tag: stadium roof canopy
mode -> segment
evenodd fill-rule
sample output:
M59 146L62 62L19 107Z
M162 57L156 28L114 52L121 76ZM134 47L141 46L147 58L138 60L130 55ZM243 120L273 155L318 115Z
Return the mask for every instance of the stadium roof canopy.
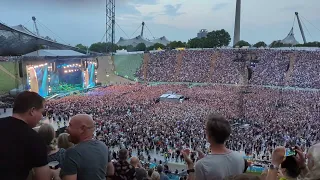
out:
M291 30L289 33L286 38L284 38L281 42L281 43L286 44L295 45L300 43L295 39L295 37L293 31L293 26Z
M6 25L2 23L0 23L0 56L17 56L29 53L38 49L40 45L49 46L50 48L68 50L74 50L82 52L82 51L77 48L72 46L59 43L38 36L32 32L22 25L15 26L11 27Z
M131 39L126 39L122 37L121 36L119 40L116 44L119 46L127 46L132 45L134 47L139 44L142 43L143 43L148 47L149 47L155 44L155 43L159 43L165 45L165 46L171 42L164 36L160 38L150 41L144 38L139 35L139 36L136 37Z
M22 56L31 56L33 57L38 56L55 57L61 56L65 57L72 56L84 56L86 55L72 50L52 50L43 49L39 50L29 53L25 55Z

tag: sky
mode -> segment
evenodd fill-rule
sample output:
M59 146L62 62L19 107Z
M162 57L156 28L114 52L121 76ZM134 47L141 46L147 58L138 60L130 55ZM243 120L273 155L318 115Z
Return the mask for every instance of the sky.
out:
M236 0L116 0L116 43L120 37L131 38L140 34L141 29L138 29L142 21L146 23L146 28L144 32L144 37L151 39L165 36L171 41L177 40L186 41L195 37L200 29L207 29L208 31L224 29L233 37L233 33L235 14ZM21 24L25 26L32 31L35 31L31 17L36 16L38 23L38 27L41 36L48 36L62 43L74 45L81 43L88 46L96 42L105 42L104 36L106 28L106 4L106 0L0 0L0 21L10 26ZM285 38L293 25L296 39L302 43L302 39L297 21L294 22L294 12L299 12L302 20L307 41L320 41L320 18L319 14L320 0L242 0L241 19L241 39L253 44L259 41L264 41L269 45L272 41Z

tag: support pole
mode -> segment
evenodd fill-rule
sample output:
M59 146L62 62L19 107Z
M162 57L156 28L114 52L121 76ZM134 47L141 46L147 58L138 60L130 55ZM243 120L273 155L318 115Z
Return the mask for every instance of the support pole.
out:
M236 5L235 21L234 33L234 37L233 41L234 39L233 45L234 45L238 44L236 43L240 41L240 29L241 13L241 0L237 0Z
M307 43L304 32L301 22L299 16L298 12L295 12L295 14L297 18L300 30L304 43Z

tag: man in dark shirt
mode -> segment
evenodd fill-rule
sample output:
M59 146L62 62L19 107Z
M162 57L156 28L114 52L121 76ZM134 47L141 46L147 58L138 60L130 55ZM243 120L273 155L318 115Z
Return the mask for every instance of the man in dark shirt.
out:
M44 100L39 94L32 92L26 91L19 94L14 101L13 112L13 116L0 119L0 138L2 136L0 152L0 180L25 180L32 168L34 173L33 180L47 180L51 179L51 172L47 164L47 148L42 138L33 129L42 118L42 113L44 109Z
M121 149L119 152L119 161L115 163L114 164L114 175L112 179L113 180L137 180L136 177L136 172L134 166L128 163L127 158L128 160L128 151L125 149Z

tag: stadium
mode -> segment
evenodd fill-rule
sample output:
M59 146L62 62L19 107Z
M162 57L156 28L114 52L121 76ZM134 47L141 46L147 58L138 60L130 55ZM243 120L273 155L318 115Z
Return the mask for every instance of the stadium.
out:
M233 48L229 47L209 48L183 48L137 52L126 52L105 54L91 53L86 54L78 52L72 47L43 39L33 41L40 38L25 29L11 28L2 24L0 35L12 31L18 36L29 37L17 47L13 43L1 52L0 71L0 92L11 95L1 99L0 107L7 109L4 115L12 113L12 98L24 91L36 92L46 100L44 117L38 125L40 130L44 124L50 124L58 137L67 129L72 133L68 126L74 116L86 114L94 121L94 138L103 142L109 149L110 156L116 168L121 160L130 162L134 166L133 158L137 158L141 166L135 168L150 169L164 174L174 180L192 177L192 171L196 171L195 176L200 177L197 171L200 163L195 163L211 157L224 156L236 152L244 164L231 163L242 171L231 175L250 174L258 177L267 169L272 173L275 168L274 160L276 152L283 151L277 146L283 146L284 153L280 163L283 169L290 171L285 165L286 159L293 158L286 151L295 146L295 156L299 156L300 152L308 154L308 149L318 148L316 144L320 141L319 129L320 107L320 70L319 66L320 56L320 48L298 48L294 47L282 48ZM141 35L131 39L120 38L116 45L121 46L133 46L142 43L150 47L156 43L166 45L170 43L165 36L150 41L143 37L143 22ZM240 0L237 0L234 41L240 41L240 19L237 15L240 11ZM292 30L280 43L294 45L298 44ZM57 50L35 49L38 45L54 46ZM21 41L6 36L6 43ZM228 160L224 159L217 168L227 168L223 163ZM296 168L305 168L306 162L301 163ZM208 173L199 179L209 179ZM16 55L8 58L8 54ZM211 126L216 131L210 131ZM309 168L309 173L314 172ZM219 139L223 143L217 143Z

